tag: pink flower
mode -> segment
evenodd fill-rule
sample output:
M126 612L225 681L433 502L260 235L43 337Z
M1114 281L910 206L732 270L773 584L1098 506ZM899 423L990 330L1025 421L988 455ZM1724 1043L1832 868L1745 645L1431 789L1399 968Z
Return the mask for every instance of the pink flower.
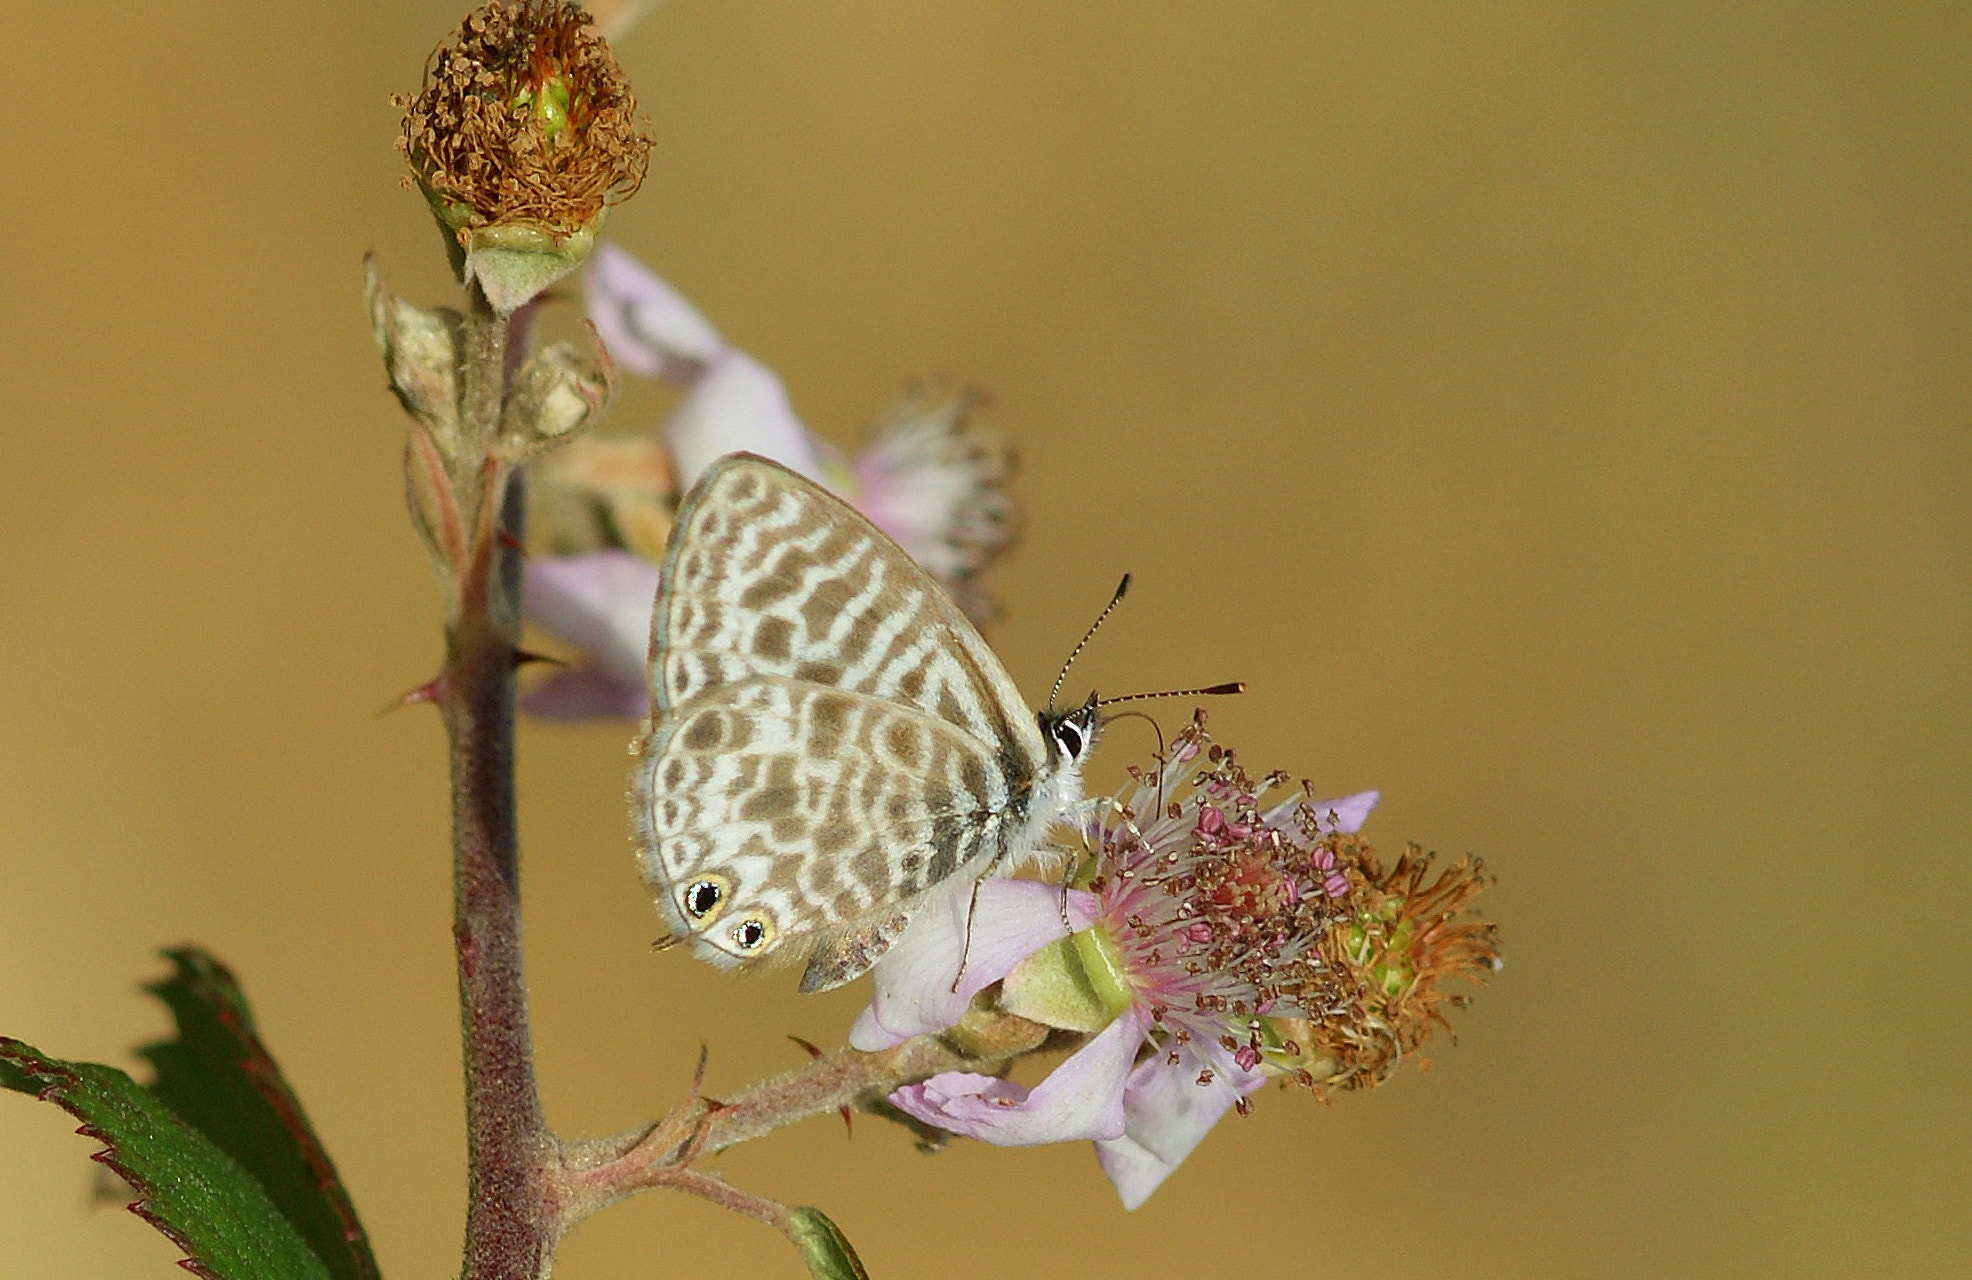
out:
M584 275L589 314L611 355L623 369L674 383L686 392L661 429L681 491L687 491L714 460L730 452L750 451L772 459L820 483L827 483L824 451L795 414L779 376L757 359L727 344L714 326L672 287L620 247L606 243L598 247Z
M1019 510L1005 488L1014 470L1013 451L1001 435L972 419L981 396L916 388L872 428L864 448L852 459L808 431L795 413L780 378L759 360L735 348L677 291L619 247L600 245L585 273L590 317L621 368L674 383L686 392L660 430L668 465L637 467L637 443L619 438L578 440L544 460L536 480L557 502L529 517L575 527L571 536L542 535L555 554L529 559L522 602L527 618L583 651L586 662L544 680L523 702L528 711L551 719L641 715L648 701L644 686L650 616L671 496L624 490L625 474L663 472L678 493L688 489L716 458L742 450L769 457L828 487L854 504L938 579L976 622L996 612L979 579L1018 536Z
M1000 980L1002 1010L1092 1037L1033 1090L994 1078L952 1072L896 1091L891 1103L927 1124L1004 1146L1092 1138L1101 1164L1129 1209L1141 1204L1223 1115L1268 1079L1262 1068L1279 1047L1263 1020L1300 1011L1293 997L1323 965L1319 944L1349 908L1329 886L1338 873L1322 838L1358 829L1377 799L1375 791L1314 804L1299 796L1263 809L1259 797L1285 779L1252 780L1195 725L1180 735L1159 774L1136 785L1121 812L1092 818L1083 833L1096 854L1087 889L991 880L981 885L962 976L969 883L921 913L875 969L875 995L849 1036L853 1047L875 1049L956 1023L974 994Z
M581 719L643 716L648 704L645 669L651 615L660 576L657 566L628 551L611 548L570 556L529 557L523 567L523 603L528 618L581 650L588 659L578 666L555 672L527 693L522 703L528 712L547 719Z

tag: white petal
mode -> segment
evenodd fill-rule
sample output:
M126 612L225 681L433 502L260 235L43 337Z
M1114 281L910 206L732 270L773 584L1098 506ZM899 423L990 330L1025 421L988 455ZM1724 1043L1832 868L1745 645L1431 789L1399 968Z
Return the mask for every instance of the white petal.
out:
M670 448L681 488L688 490L712 462L729 453L744 451L767 457L819 483L825 479L821 452L791 407L781 380L769 368L744 352L729 350L715 360L695 383L665 424L664 435Z
M567 557L529 557L523 571L523 608L527 617L590 656L591 664L617 683L641 685L646 678L651 614L660 576L658 567L627 551L608 549Z
M969 951L966 939L973 880L963 875L933 889L919 906L905 932L873 968L873 1000L850 1032L850 1046L866 1051L886 1047L914 1035L941 1030L957 1023L977 991L1003 978L1022 958L1069 933L1063 924L1061 887L1034 881L990 879L980 883L976 910L971 911ZM1068 892L1067 914L1075 929L1088 927L1096 899L1082 890Z
M1379 791L1369 790L1334 799L1311 802L1310 807L1316 815L1322 830L1353 834L1361 828L1380 798ZM1270 825L1278 827L1291 825L1291 819L1299 803L1299 798L1288 800L1265 811L1261 818Z
M874 1002L864 1007L853 1024L847 1038L848 1046L864 1052L873 1052L893 1047L911 1038L908 1034L892 1032L878 1021L876 1014L876 1006Z
M1004 435L971 419L979 397L974 393L944 394L919 390L911 394L878 425L853 463L859 508L940 580L957 581L980 570L1003 552L1018 533L1019 511L1004 489L1014 470L1014 451Z
M1175 1164L1165 1162L1126 1136L1096 1142L1095 1147L1100 1166L1117 1191L1125 1209L1132 1210L1140 1206L1175 1168Z
M1098 1143L1098 1159L1128 1210L1136 1208L1177 1168L1239 1097L1258 1089L1266 1079L1260 1073L1242 1071L1220 1052L1202 1058L1188 1045L1173 1066L1161 1054L1138 1065L1129 1078L1124 1097L1126 1133L1118 1139ZM1209 1067L1213 1072L1210 1084L1198 1084L1200 1073Z
M585 273L587 311L610 353L620 365L642 374L686 384L727 349L716 329L683 296L626 251L608 242L598 247Z
M1124 1087L1147 1024L1147 1016L1132 1008L1060 1065L1031 1091L1011 1082L968 1073L950 1073L894 1092L889 1100L901 1110L941 1129L999 1145L1018 1146L1087 1139L1113 1139L1125 1132Z

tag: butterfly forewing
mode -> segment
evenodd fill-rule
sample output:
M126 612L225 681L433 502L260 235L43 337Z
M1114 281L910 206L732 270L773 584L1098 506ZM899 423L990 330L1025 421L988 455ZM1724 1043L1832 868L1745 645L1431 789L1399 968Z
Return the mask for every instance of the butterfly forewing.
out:
M968 620L932 578L889 538L840 500L777 465L743 454L715 463L683 507L667 555L653 623L650 673L656 711L660 713L706 687L752 676L779 676L884 698L939 717L994 747L1014 742L1036 763L1045 750L1020 692Z
M803 989L824 989L860 975L901 931L916 898L965 867L977 872L1000 862L1027 831L1030 807L1055 770L1048 747L1002 666L942 590L895 544L840 501L772 463L740 454L714 465L679 511L653 621L651 725L643 744L634 803L645 871L679 929L699 939L701 955L725 964L753 958L731 944L746 921L762 921L767 949L797 941L813 953ZM700 882L718 885L723 902L695 919L682 903Z

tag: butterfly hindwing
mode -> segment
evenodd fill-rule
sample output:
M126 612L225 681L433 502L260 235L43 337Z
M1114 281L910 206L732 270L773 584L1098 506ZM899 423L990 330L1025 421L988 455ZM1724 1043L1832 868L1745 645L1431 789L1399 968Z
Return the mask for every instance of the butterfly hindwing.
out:
M905 930L910 920L909 914L900 912L825 938L812 952L800 985L800 990L805 993L827 991L853 980L869 970Z
M832 963L844 972L859 950L872 962L894 934L881 929L924 890L968 866L982 868L1000 856L1024 823L1030 781L944 721L887 700L777 677L755 677L706 689L672 710L646 747L646 765L637 772L637 812L645 875L682 931L732 930L756 916L770 933L816 940L858 939ZM709 878L742 910L692 919L685 902L692 885ZM733 948L714 941L726 960L741 960Z

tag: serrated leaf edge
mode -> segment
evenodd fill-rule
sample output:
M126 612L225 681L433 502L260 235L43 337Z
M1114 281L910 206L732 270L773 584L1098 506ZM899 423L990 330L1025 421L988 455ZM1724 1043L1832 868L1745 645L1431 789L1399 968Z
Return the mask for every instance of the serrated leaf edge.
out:
M176 1264L204 1280L224 1279L194 1257L192 1240L152 1211L148 1181L135 1174L117 1155L117 1142L86 1120L74 1132L103 1144L103 1149L90 1154L89 1159L111 1169L137 1193L138 1198L125 1207L172 1242L185 1255ZM83 1119L64 1091L80 1085L80 1076L17 1039L0 1036L0 1056L33 1078L50 1082L36 1095L39 1101L52 1103L73 1117Z

